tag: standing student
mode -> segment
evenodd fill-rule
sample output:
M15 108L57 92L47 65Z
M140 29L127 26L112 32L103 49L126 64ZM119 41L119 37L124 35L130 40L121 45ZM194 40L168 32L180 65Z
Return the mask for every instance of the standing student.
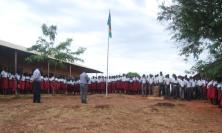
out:
M188 78L184 81L186 82L185 95L185 99L189 101L190 99L191 101L192 87L192 83L191 83L189 78Z
M36 68L33 73L32 77L33 81L33 103L40 103L41 101L41 89L40 85L41 79L41 74L38 68Z
M160 94L159 92L160 96L164 95L163 96L165 95L164 84L164 77L161 71L160 74L157 78L160 89Z
M195 99L196 97L196 84L194 79L192 78L194 77L190 77L191 87L191 99Z
M147 96L146 82L146 76L144 74L141 79L142 87L141 85L141 90L142 96Z
M80 91L81 103L85 103L86 104L87 103L87 99L88 87L89 78L87 74L84 72L80 74Z
M8 88L8 75L9 77L7 70L6 72L6 68L4 68L1 72L1 79L0 86L1 84L0 88L2 89L3 94L5 94L5 93Z
M148 81L149 83L148 91L149 95L152 95L153 93L154 79L153 75L151 74L150 73Z
M201 79L197 80L197 99L203 99L203 84L201 80L199 80Z
M172 76L172 97L175 99L179 97L179 85L177 77L174 73Z
M170 97L170 86L171 80L169 76L169 75L168 73L165 77L164 81L165 87L165 96Z

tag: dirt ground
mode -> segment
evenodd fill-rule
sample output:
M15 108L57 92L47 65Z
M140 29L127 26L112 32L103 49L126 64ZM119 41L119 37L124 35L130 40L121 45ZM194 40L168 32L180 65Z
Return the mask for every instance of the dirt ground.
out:
M54 96L48 95L43 95L41 104L35 103L37 104L32 103L32 96L29 95L17 97L11 96L0 96L0 132L3 133L25 132L30 133L34 132L49 133L54 133L71 132L78 133L82 132L98 133L102 132L105 133L222 133L222 113L218 107L210 104L206 101L194 101L190 102L177 100L167 100L162 98L144 97L137 95L132 95L110 94L107 98L103 95L89 95L88 104L80 104L79 96L72 96L58 95Z

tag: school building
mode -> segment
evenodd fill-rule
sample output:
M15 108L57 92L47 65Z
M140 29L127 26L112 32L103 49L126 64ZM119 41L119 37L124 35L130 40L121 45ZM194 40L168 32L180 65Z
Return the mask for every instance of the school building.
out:
M44 75L55 74L53 75L61 76L74 77L78 77L82 72L93 73L103 73L100 71L95 69L80 65L74 64L75 63L64 62L60 65L50 64L49 62L33 63L27 63L27 61L25 61L26 58L34 53L27 50L27 48L8 42L0 40L0 68L5 67L9 70L6 70L12 73L32 73L33 69L34 69L37 67L41 70ZM53 60L55 60L56 59L50 58L48 59Z

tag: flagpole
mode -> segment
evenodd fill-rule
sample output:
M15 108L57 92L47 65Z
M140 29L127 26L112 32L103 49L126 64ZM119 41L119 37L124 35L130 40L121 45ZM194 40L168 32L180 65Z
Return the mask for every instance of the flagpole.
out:
M108 40L107 53L107 72L106 85L106 96L108 96L108 82L109 78L108 74L108 70L109 66L108 68L109 60L109 33L108 36Z

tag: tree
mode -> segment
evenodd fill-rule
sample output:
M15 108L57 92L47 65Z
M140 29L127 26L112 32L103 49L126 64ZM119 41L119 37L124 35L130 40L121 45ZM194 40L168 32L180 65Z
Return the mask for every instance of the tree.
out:
M176 40L179 50L180 48L179 54L185 56L186 60L189 57L193 57L197 63L192 68L193 71L201 72L207 74L209 74L214 77L214 76L218 75L218 70L222 70L222 63L221 65L222 59L222 0L174 0L172 5L166 5L164 2L160 7L160 11L157 19L160 21L168 22L168 30L172 31L172 39ZM209 53L208 57L204 60L199 56L203 53ZM217 67L208 67L213 65L216 61Z
M129 77L140 77L140 75L136 72L128 72L127 75Z
M45 25L47 24L43 24L41 28L42 28L43 38L41 35L36 42L32 47L28 48L29 51L34 51L32 52L36 53L26 58L26 61L29 62L43 62L47 61L51 63L56 65L60 64L64 62L68 62L72 63L76 61L80 61L83 62L84 60L80 58L78 58L78 55L83 54L86 49L81 47L78 48L77 51L73 52L72 51L70 48L72 41L73 40L69 38L65 40L67 41L62 42L57 45L55 45L55 41L57 33L57 26L52 25L50 26ZM50 60L50 58L54 58L56 60Z

